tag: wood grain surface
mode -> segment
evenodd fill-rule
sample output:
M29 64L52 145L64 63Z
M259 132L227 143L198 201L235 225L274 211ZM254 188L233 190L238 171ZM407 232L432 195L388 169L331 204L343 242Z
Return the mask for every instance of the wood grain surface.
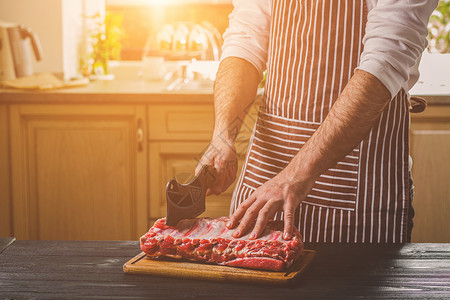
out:
M410 134L410 152L413 160L412 171L414 190L413 206L416 213L414 219L414 228L412 234L412 242L450 242L450 231L446 229L450 227L450 187L449 183L450 167L450 157L449 153L450 145L450 106L429 106L424 113L410 115L412 119Z
M0 254L15 241L15 238L11 237L0 237Z
M147 193L146 142L141 142L143 148L139 151L137 138L138 120L145 124L145 107L141 106L23 105L10 105L10 111L12 211L14 234L17 239L65 240L126 240L137 239L144 232L148 230Z
M0 236L11 236L13 233L11 212L12 208L10 185L10 170L9 135L7 107L7 105L0 105Z
M158 276L216 281L245 282L263 284L283 285L291 283L300 277L312 262L315 256L316 252L311 250L305 250L292 266L285 272L275 272L259 270L253 270L242 268L205 264L166 258L153 259L146 256L145 253L141 253L125 263L123 268L126 273L143 274Z
M358 298L381 299L450 299L450 244L367 245L325 244L321 245L305 244L305 248L316 250L317 255L309 270L290 286L279 286L229 282L220 282L127 274L122 271L123 264L140 252L138 241L16 241L0 254L0 298L21 299L35 298L48 299L84 299L88 298L115 299L125 298L130 299L264 299L351 299Z

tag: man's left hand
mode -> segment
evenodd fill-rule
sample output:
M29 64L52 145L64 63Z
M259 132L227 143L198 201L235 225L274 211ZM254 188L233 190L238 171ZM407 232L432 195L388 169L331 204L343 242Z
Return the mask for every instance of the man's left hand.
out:
M288 174L285 169L273 178L262 185L258 188L243 202L240 205L230 218L230 222L227 225L228 228L233 228L240 222L233 234L236 238L244 235L250 230L252 225L255 224L249 238L254 239L260 236L269 220L272 220L277 211L282 208L284 219L284 231L283 238L287 240L291 239L293 232L296 208L307 195L313 187L314 180L310 179L301 181L296 179Z

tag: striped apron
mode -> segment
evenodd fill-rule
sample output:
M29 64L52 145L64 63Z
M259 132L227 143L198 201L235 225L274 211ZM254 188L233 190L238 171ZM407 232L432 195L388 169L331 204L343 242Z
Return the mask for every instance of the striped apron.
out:
M281 0L272 2L271 13L272 17L266 82L263 100L253 132L244 165L232 198L230 213L234 212L240 203L250 196L252 192L283 169L322 123L333 104L349 80L358 64L363 47L362 43L367 17L365 0ZM407 93L401 90L389 103L368 136L342 160L319 177L310 193L299 206L296 224L306 242L387 243L406 242L407 220L409 204L408 155L409 106ZM274 218L282 220L284 214L280 210Z

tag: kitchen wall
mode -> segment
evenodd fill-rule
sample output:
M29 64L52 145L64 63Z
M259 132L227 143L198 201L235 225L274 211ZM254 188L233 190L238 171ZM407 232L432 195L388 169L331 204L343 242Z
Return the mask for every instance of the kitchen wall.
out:
M35 62L34 68L35 72L51 72L62 75L67 79L78 75L80 43L85 31L83 19L83 15L92 15L99 11L104 14L105 0L38 0L0 0L0 20L10 22L21 24L31 28L39 37L43 50L42 62Z

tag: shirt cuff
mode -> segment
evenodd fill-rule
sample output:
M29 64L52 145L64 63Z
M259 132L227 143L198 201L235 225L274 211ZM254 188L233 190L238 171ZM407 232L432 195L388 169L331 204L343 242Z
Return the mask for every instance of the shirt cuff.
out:
M263 74L263 73L266 69L266 63L258 56L254 54L254 53L243 47L235 45L227 45L227 47L224 47L221 57L220 61L221 61L228 57L236 57L241 58L247 61L253 65L256 69L257 70L260 77L262 80Z
M373 59L374 60L367 60L361 63L362 64L355 69L357 69L365 71L375 76L389 91L391 95L391 99L395 97L404 83L404 79L402 75L394 68L387 62L381 62L377 60Z

